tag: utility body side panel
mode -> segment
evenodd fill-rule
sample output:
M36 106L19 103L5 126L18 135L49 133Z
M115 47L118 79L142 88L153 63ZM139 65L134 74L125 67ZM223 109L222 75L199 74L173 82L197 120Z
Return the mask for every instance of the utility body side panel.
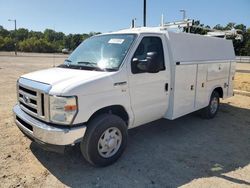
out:
M184 115L203 108L209 104L211 94L215 88L222 88L223 92L223 99L232 96L232 90L233 86L232 83L234 72L234 63L235 56L232 41L223 39L192 34L167 32L166 34L170 48L169 51L171 55L171 67L172 65L171 74L171 91L169 100L174 102L169 102L170 105L166 114L165 113L165 118L170 119L175 119Z
M195 62L192 64L185 64L176 65L174 69L175 73L173 89L173 94L169 100L173 100L172 113L170 108L169 108L164 118L171 119L175 119L184 115L203 108L209 104L210 97L212 93L215 88L221 88L223 92L223 98L226 98L232 96L232 83L234 71L230 69L232 63L228 62L209 62L211 63L203 62Z
M177 33L169 32L168 31L167 36L169 40L172 53L173 57L173 64L175 64L175 62L191 62L212 61L216 61L235 60L234 47L233 49L232 41L219 38L204 36L196 34L182 33Z

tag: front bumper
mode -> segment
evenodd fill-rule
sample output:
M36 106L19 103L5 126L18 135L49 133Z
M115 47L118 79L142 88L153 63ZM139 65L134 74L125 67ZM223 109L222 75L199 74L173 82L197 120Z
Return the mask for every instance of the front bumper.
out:
M86 131L86 126L68 127L55 127L43 122L36 119L26 113L17 105L15 105L13 109L14 114L15 122L21 131L28 137L32 139L41 144L45 144L62 145L60 146L69 145L73 145L78 142L82 139Z

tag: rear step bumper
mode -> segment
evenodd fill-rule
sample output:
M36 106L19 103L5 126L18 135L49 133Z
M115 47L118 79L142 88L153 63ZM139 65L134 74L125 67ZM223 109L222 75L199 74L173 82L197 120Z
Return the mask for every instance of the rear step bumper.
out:
M49 144L62 146L69 145L73 145L78 142L82 139L86 131L86 126L68 127L55 127L51 125L47 124L32 117L26 113L17 105L15 105L13 109L14 114L15 122L19 128L26 136L40 144Z

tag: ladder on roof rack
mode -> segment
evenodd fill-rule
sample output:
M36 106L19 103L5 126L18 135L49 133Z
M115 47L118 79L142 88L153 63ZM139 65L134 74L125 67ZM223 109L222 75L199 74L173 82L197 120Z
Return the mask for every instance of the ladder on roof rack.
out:
M194 20L192 19L186 19L184 20L172 22L165 23L164 24L162 19L161 29L164 30L171 29L175 29L188 28L188 33L190 33L190 31L191 27L203 29L208 31L207 35L205 36L218 37L227 39L231 39L233 38L242 42L243 40L242 30L232 28L231 30L218 30L204 27L200 26L194 24Z
M161 28L166 30L167 29L180 29L186 27L188 28L188 32L190 32L190 26L191 28L194 24L194 20L190 19L186 19L184 20L172 22L163 23L161 24Z

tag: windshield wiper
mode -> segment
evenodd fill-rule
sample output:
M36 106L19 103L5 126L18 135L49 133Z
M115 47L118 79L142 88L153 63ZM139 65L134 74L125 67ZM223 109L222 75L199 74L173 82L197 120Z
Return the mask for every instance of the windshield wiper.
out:
M71 64L62 64L57 67L64 68L76 69L85 70L91 70L100 71L104 71L104 70L98 67L92 66L81 65Z
M66 62L73 62L69 59L65 59Z
M103 71L111 72L119 70L116 68L103 68L103 69L97 66L96 67L96 63L90 62L78 62L75 64L72 63L62 64L57 67L66 68L78 69L83 70L88 70ZM70 60L66 60L64 61L71 62Z
M88 61L84 62L86 61L80 61L82 62L77 62L77 64L83 67L89 67L93 69L94 70L100 71L104 71L104 70L97 66L96 65L98 64L91 62L86 62Z
M61 64L56 67L64 68L68 68L69 66L69 64Z
M69 63L72 62L71 60L67 59L64 60L64 61Z
M91 65L89 66L94 67L97 69L101 71L111 71L109 72L113 71L117 71L119 69L115 68L103 68L103 69L97 66L96 65L98 64L91 62L77 62L77 64Z
M105 68L102 70L110 72L118 71L118 69L116 68Z
M86 61L81 61L76 63L82 65L82 64L87 65L89 65L93 67L96 67L96 63L90 62L86 62L88 61L84 62Z

